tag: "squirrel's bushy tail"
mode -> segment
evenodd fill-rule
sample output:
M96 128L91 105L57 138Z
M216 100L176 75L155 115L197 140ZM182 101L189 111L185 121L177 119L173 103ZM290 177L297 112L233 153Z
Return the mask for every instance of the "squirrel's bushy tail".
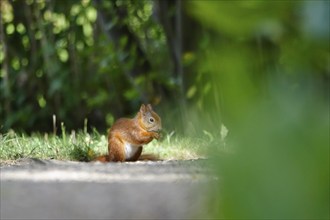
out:
M93 161L108 162L110 162L110 159L108 155L104 155L96 157Z

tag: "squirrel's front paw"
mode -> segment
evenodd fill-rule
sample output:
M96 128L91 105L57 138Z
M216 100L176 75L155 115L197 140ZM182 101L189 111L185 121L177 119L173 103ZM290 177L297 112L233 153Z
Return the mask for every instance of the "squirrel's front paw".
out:
M158 140L160 138L160 134L156 132L155 131L153 137Z

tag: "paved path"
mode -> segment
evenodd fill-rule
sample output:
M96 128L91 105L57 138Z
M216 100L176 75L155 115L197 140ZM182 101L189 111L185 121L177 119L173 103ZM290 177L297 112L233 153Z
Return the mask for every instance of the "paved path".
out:
M206 162L202 160L194 161L170 161L123 163L87 163L47 160L28 159L21 161L20 166L5 166L1 168L1 204L0 219L15 218L42 219L50 218L55 219L158 219L165 219L200 218L207 217L207 192L212 182L216 181L206 167Z

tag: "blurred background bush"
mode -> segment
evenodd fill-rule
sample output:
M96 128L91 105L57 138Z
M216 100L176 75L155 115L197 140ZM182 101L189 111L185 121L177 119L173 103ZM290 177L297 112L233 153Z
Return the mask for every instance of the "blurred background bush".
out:
M90 125L104 131L116 118L135 113L142 102L156 104L168 101L182 104L186 98L183 80L183 68L192 65L197 37L190 37L194 32L193 21L185 15L182 3L178 1L104 1L74 0L64 1L2 0L1 5L1 48L0 57L1 65L0 98L1 102L0 113L1 132L11 128L20 131L50 131L52 127L52 114L56 115L59 124L62 120L69 130L83 127L84 118L88 119ZM189 25L183 31L182 20L187 17ZM186 78L194 78L195 73L191 72ZM184 36L183 32L190 34Z
M64 121L68 130L82 128L86 117L90 125L102 131L111 125L115 118L134 114L142 101L162 106L163 112L171 118L181 115L175 126L169 123L168 127L194 130L194 125L187 125L187 119L203 115L203 121L208 122L207 128L214 125L214 116L221 116L221 120L239 120L240 110L250 103L245 97L250 95L267 98L271 90L278 90L273 84L274 80L294 90L301 89L305 91L315 85L323 95L327 95L329 80L329 5L327 1L288 1L280 3L273 1L236 1L232 2L220 1L138 1L122 0L106 1L74 0L64 1L2 0L1 4L0 97L0 125L3 132L11 128L20 131L52 131L52 115L56 115L58 124ZM301 81L310 82L304 86Z

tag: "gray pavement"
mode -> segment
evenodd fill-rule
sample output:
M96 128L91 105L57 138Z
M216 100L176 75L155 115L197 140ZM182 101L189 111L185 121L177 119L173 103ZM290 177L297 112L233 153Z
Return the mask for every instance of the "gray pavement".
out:
M136 219L163 219L208 218L209 192L214 182L218 181L207 167L205 160L189 161L171 161L116 163L88 163L50 160L24 159L18 165L1 167L1 192L0 219Z

